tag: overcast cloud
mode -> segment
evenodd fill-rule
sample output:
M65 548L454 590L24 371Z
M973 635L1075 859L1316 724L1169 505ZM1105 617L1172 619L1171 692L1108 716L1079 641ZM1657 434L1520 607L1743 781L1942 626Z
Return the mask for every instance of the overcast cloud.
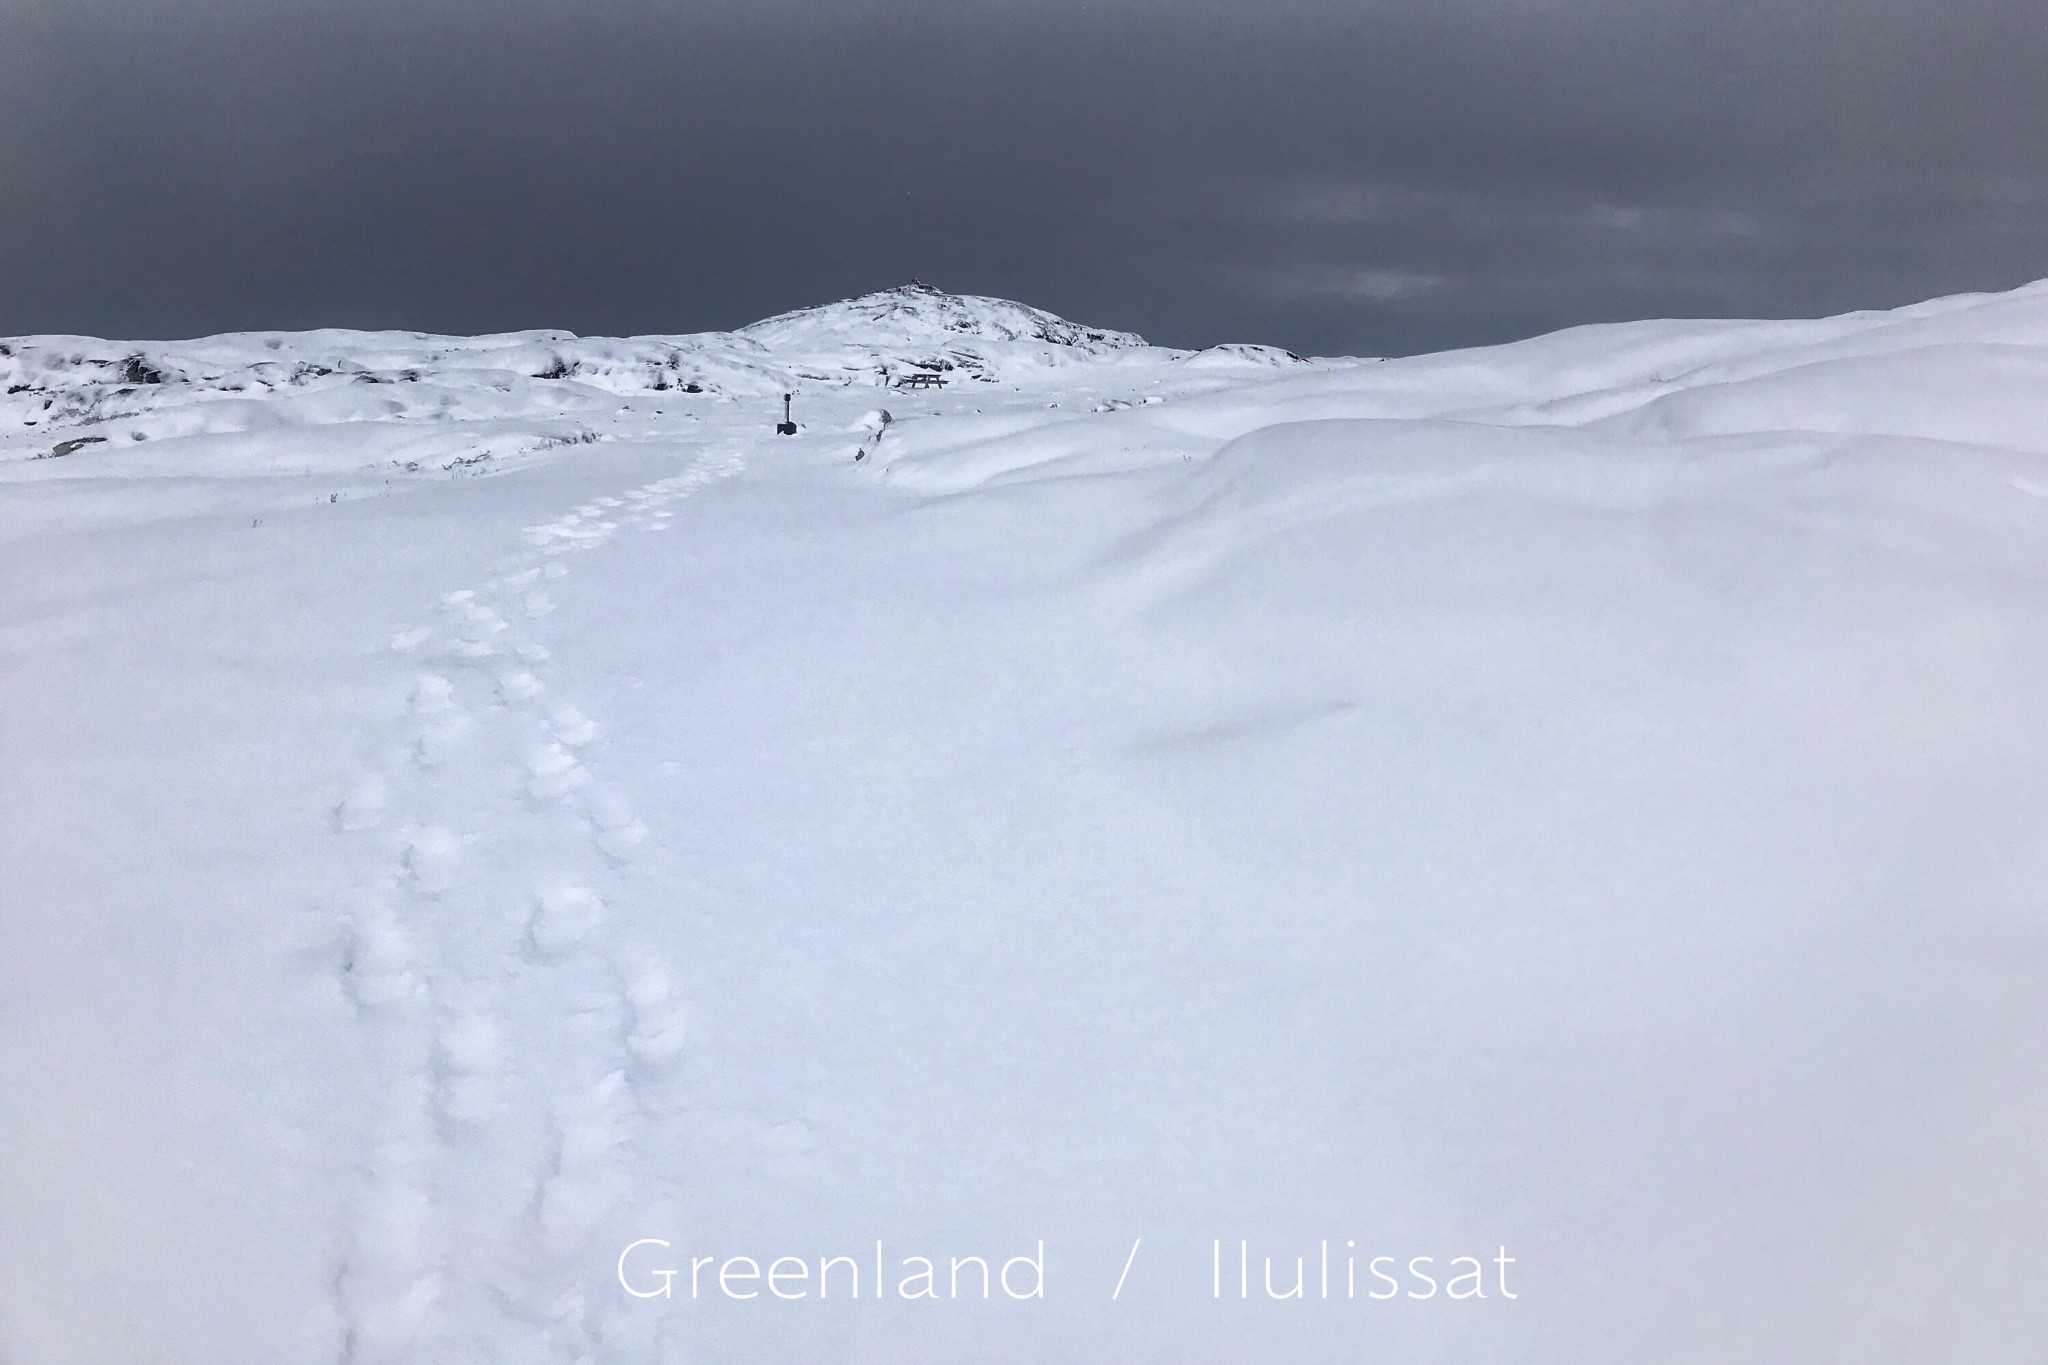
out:
M2048 32L2038 0L1424 3L750 3L498 0L0 0L0 334L64 330L140 338L259 327L388 326L459 332L550 326L594 334L715 329L917 277L953 290L1009 296L1176 345L1259 339L1317 352L1391 353L1503 339L1573 323L1652 315L1793 315L1871 307L2048 276Z

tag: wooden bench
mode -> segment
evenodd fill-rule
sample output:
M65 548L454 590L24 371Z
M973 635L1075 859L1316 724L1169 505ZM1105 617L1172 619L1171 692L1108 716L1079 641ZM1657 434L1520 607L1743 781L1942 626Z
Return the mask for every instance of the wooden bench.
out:
M897 377L895 386L901 388L920 388L943 387L946 381L942 375L934 372L914 372Z

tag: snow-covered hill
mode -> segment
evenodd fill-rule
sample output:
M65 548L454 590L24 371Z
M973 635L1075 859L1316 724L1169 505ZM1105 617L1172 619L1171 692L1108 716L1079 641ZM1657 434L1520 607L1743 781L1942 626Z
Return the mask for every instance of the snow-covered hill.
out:
M317 434L299 454L299 469L337 460L413 469L468 469L513 454L596 437L625 399L662 399L661 415L703 413L715 402L850 387L898 387L907 375L928 374L948 384L1040 386L1079 364L1096 371L1181 365L1227 376L1299 360L1268 348L1224 347L1196 354L1149 347L1136 335L1091 328L1006 300L949 294L916 284L760 321L736 332L616 339L538 331L469 338L386 332L235 333L183 342L116 342L84 337L34 336L0 341L0 460L62 457L95 446L253 434L268 441L282 428L354 426L339 443ZM150 452L155 467L178 468L187 448ZM510 426L528 418L546 422L531 433Z
M1146 345L1136 334L1087 327L1012 301L980 296L955 296L913 280L910 285L828 305L792 311L739 329L739 334L774 350L807 352L850 346L882 347L913 353L922 348L998 343L1061 347L1092 357Z
M0 1359L11 1362L1354 1361L2033 1361L2048 1333L2048 992L2048 776L2048 285L1809 322L1638 322L1411 360L1303 360L1263 347L1174 352L999 301L898 289L712 336L615 340L316 332L142 344L40 336L5 342L0 460ZM1045 1295L980 1297L970 1256Z

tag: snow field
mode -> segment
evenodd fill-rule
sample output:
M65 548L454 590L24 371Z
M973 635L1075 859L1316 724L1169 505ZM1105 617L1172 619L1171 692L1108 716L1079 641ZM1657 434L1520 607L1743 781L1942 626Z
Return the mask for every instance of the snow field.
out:
M1174 353L1000 302L899 290L699 340L315 334L129 346L68 337L13 340L0 449L0 1114L0 1358L85 1361L1438 1360L2032 1360L2043 1319L2043 857L2048 480L2037 420L2048 289L1808 322L1629 323L1448 356L1310 363L1250 347ZM652 1236L685 1256L1048 1252L1045 1301L643 1302L615 1283L619 1250ZM1518 1299L1215 1299L1211 1248L1244 1239L1284 1284L1320 1251L1514 1258ZM882 375L946 358L945 389L877 394ZM771 435L792 383L802 432ZM109 438L50 459L65 433Z

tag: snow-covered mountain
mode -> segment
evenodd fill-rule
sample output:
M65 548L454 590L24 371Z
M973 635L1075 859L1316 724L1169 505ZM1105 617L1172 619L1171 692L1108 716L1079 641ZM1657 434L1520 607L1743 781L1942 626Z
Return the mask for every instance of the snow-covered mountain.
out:
M1172 352L1003 302L894 290L712 336L620 340L314 332L137 344L45 337L6 342L0 473L0 1361L82 1363L1174 1362L2035 1360L2048 1334L2040 1230L2048 1220L2048 938L2048 284L1823 320L1627 323L1411 360L1302 360L1261 347ZM981 1298L972 1257L1028 1288ZM907 366L951 381L940 389L883 388Z

